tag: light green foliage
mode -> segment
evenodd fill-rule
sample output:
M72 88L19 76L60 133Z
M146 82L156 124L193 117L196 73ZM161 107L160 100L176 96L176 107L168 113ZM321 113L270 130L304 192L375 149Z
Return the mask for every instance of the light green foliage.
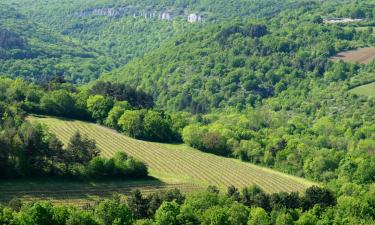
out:
M131 110L126 110L123 115L122 115L118 121L118 125L120 126L121 131L122 131L126 134L132 137L138 138L142 137L143 133L143 119L144 115L143 111L137 110L129 111Z
M275 225L294 225L294 222L292 216L288 213L281 213L277 216L276 220Z
M185 143L195 148L201 149L203 148L203 144L202 139L203 135L208 131L202 127L201 127L198 125L190 125L186 127L183 130L182 134L184 143Z
M249 216L250 209L247 207L243 205L236 202L234 203L233 203L227 211L229 224L234 225L246 225L248 220Z
M85 211L74 211L70 216L66 222L66 225L100 225L100 223L95 220L90 213L89 213Z
M248 225L270 225L270 220L269 216L266 211L262 208L256 207L258 208L252 208L250 212L250 216L249 218Z
M180 206L175 202L164 202L156 212L155 216L155 220L157 225L176 225L180 224L177 217L179 215L180 211Z
M305 212L305 214L304 212L296 222L295 224L298 225L315 225L317 223L318 219L317 217L310 212Z
M126 109L120 106L114 106L109 112L107 117L105 121L105 125L115 129L119 129L120 128L118 122L120 118L124 113Z
M96 95L94 96L90 96L87 100L87 108L88 110L91 114L93 119L95 119L99 122L102 123L107 116L109 111L110 111L114 104L112 99L100 95Z
M133 223L134 219L130 209L129 208L126 204L121 202L119 199L114 198L109 200L105 200L99 203L99 205L95 207L95 214L99 221L104 225L128 225Z
M205 225L230 225L229 219L228 212L227 208L224 208L219 206L215 206L211 208L207 209L203 215L203 220L202 224Z

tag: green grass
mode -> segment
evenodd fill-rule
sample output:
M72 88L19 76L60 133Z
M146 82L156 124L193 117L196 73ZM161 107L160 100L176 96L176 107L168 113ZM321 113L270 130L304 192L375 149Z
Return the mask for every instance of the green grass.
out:
M368 84L357 87L350 90L351 93L359 95L363 95L373 97L375 97L375 82Z
M303 192L307 187L316 184L307 180L237 160L204 153L182 144L178 145L156 143L137 140L127 137L111 129L94 124L80 121L59 119L50 117L29 117L29 121L42 123L48 126L50 131L54 133L66 144L73 133L78 130L83 134L87 134L90 138L94 138L104 157L111 157L116 151L123 151L132 156L145 162L149 168L151 180L133 181L109 181L95 182L83 181L79 182L59 180L9 181L0 182L0 201L4 202L14 197L18 197L27 201L43 199L58 203L64 203L82 205L101 197L109 196L115 192L126 194L136 188L141 189L144 193L148 193L163 189L178 188L186 193L190 193L203 190L209 185L215 185L224 191L228 185L234 185L240 188L254 184L259 186L269 193L285 191L290 192L294 191Z

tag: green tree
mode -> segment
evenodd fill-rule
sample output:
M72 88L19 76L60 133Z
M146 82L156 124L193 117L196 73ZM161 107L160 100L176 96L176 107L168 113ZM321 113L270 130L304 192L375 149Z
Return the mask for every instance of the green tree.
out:
M148 211L149 203L147 199L148 198L143 197L142 193L138 189L136 190L131 192L131 194L128 199L128 205L136 219L142 219L147 217L148 215Z
M107 117L109 112L112 108L114 104L113 100L111 98L105 97L101 95L93 95L95 96L90 96L87 100L87 108L88 110L91 114L92 118L96 120L100 123L103 123L104 121Z
M249 217L250 209L242 204L235 202L234 202L227 211L228 215L228 219L230 224L233 225L246 225Z
M261 208L257 207L255 208L251 208L250 215L248 222L248 225L269 225L271 224L269 216L265 210Z
M121 202L120 199L116 198L111 198L113 199L105 200L99 203L99 205L95 207L95 215L101 223L101 224L106 225L126 225L133 224L134 220L132 213L128 206L124 203Z
M227 208L226 208L219 206L215 206L211 208L210 208L204 212L202 222L203 225L230 225L229 217Z
M69 92L65 90L56 90L44 95L40 101L41 108L44 112L48 114L53 115L68 117L72 117L72 116L76 111L75 105L75 101Z
M137 138L141 138L144 137L144 123L143 125L144 112L139 110L135 110L131 111L132 110L126 110L123 115L119 118L118 124L123 132L131 137Z
M300 218L294 223L297 225L316 225L318 221L318 220L315 215L314 215L310 212L306 212L304 213L300 216Z
M105 121L105 125L118 130L120 127L118 123L119 120L122 115L124 114L125 110L123 107L119 106L114 106L109 112L107 117Z
M83 211L74 211L70 216L66 222L66 225L100 225L100 223L95 220L93 216L89 212Z
M155 215L155 223L158 225L179 225L178 215L180 214L180 208L179 204L174 201L172 202L164 202L156 212Z
M292 217L289 213L285 212L286 213L280 212L277 216L276 220L275 225L294 225L294 222Z
M204 146L202 138L207 131L207 129L198 125L188 125L190 126L186 126L183 130L182 135L184 143L185 143L195 148L202 149L203 149Z
M66 157L67 163L73 163L86 164L96 156L98 156L99 152L98 147L97 149L95 140L90 139L86 136L85 135L81 135L79 131L77 131L70 139L68 145L66 149Z
M171 119L167 116L164 113L155 111L149 110L146 114L144 118L144 130L145 138L148 140L153 141L168 142L173 141L175 135L173 134L171 126Z

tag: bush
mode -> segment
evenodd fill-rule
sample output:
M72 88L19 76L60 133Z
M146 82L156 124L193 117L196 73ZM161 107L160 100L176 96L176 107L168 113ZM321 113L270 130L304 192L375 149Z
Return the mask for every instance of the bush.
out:
M139 161L127 156L124 152L117 152L113 158L109 159L105 159L101 157L96 157L91 160L86 167L85 172L83 175L92 178L144 178L148 176L148 170L146 166L143 162Z
M118 121L118 125L123 132L127 135L134 138L146 140L150 141L169 142L175 141L179 140L178 134L173 131L171 118L163 112L154 111L150 110L149 111L141 110L126 110L123 114Z
M203 144L203 149L204 151L218 155L227 156L230 154L230 151L226 143L226 138L221 135L220 133L216 132L210 132L205 134L204 135L202 140Z

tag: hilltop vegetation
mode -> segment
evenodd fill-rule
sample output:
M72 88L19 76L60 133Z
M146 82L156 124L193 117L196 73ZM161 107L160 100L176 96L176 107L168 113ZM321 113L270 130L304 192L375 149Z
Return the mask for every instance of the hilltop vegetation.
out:
M54 33L44 26L31 21L25 16L16 11L15 9L2 4L0 8L0 74L15 77L20 77L41 83L47 81L54 76L61 76L73 82L86 82L98 78L99 74L113 67L110 61L107 61L105 57L100 57L98 52L80 45L68 38Z
M213 25L198 32L192 32L176 38L158 50L132 62L120 69L105 75L104 79L124 82L153 94L158 105L165 109L172 110L187 110L193 113L206 113L216 108L233 107L241 109L258 104L264 99L277 95L287 89L298 89L297 85L304 80L321 80L325 75L326 83L347 79L349 75L325 72L334 66L327 58L343 50L360 46L364 43L371 44L375 41L373 35L365 32L352 32L338 26L328 26L314 21L314 17L310 11L307 15L301 10L297 10L266 21L232 22L222 25ZM350 77L355 75L357 67L353 66L347 69L353 71ZM286 19L293 16L294 20Z
M290 0L283 2L274 0L254 1L250 0L242 1L176 1L172 0L164 1L137 1L129 0L115 1L111 0L95 1L59 1L55 0L46 2L25 0L9 0L5 1L28 16L32 20L52 28L55 32L74 38L86 46L106 54L112 60L115 65L124 65L133 59L161 46L161 43L187 31L196 31L210 21L218 21L239 16L249 18L271 16L275 15L284 9L297 8L305 3L300 1ZM193 24L187 23L187 17L191 12L203 16L205 22ZM159 19L162 13L170 13L172 17L178 16L172 20L163 20ZM148 18L150 14L155 16ZM121 14L116 14L117 10Z

